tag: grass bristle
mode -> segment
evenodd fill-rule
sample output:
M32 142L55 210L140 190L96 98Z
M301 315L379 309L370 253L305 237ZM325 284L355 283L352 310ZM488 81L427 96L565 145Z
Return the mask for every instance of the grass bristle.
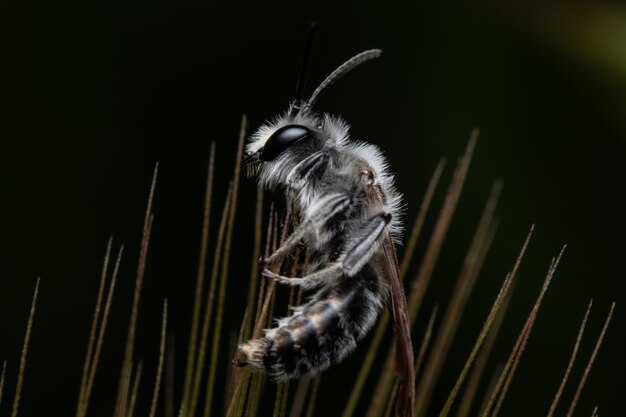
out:
M133 358L140 299L146 265L153 219L152 208L158 173L158 162L154 170L145 213L143 229L138 263L130 318L127 335L126 344L121 370L116 403L115 415L120 417L127 415L127 410L130 385L131 369Z
M441 251L446 235L455 212L466 180L469 168L478 137L479 132L475 129L471 135L465 152L458 162L451 182L448 189L440 212L422 262L417 275L411 285L411 289L408 297L409 313L409 318L411 323L415 323L416 319L433 272Z
M490 330L493 323L498 314L517 275L518 270L531 238L534 229L534 225L530 230L519 254L512 270L505 279L488 316L481 330L469 356L464 366L439 415L443 417L447 416L465 378L475 359L477 354Z
M106 332L111 307L124 248L122 245L118 252L108 289L103 313L100 319L94 314L94 324L100 321L95 347L93 354L88 364L87 378L83 395L79 402L78 416L83 417L87 414L90 398L92 393L93 387Z
M585 328L590 311L594 300L590 300L583 319L579 329L570 360L568 364L560 385L553 401L551 404L547 417L552 417L555 411L569 377L575 361L579 348Z
M416 401L419 405L419 411L416 410L416 416L425 415L430 403L431 397L437 383L451 345L466 305L493 237L490 233L495 213L495 209L502 186L500 182L496 182L493 187L467 254L448 307L428 358L424 372L421 377L416 393Z
M168 307L167 299L165 299L163 303L162 323L159 356L156 376L149 416L151 417L155 417L161 386L161 382L163 370L163 366L165 357L165 352L167 333Z
M83 367L78 402L77 404L76 417L80 417L84 415L85 401L85 393L87 389L89 373L92 365L92 361L96 340L97 329L100 321L100 313L104 296L104 291L108 270L113 239L111 236L108 241L106 249L99 287L90 332L85 360Z
M3 363L2 372L0 378L0 405L2 404L2 400L4 388L6 373L7 365L7 361L4 361Z
M593 351L586 366L569 408L566 416L571 417L573 414L587 379L596 357L604 338L609 325L612 318L615 306L615 302L613 302L604 324L601 332L598 338Z
M461 399L457 413L457 417L467 417L469 414L485 369L492 350L495 345L496 339L505 317L510 302L514 287L514 284L506 296L500 309L487 335L471 369L470 375ZM492 379L492 389L496 385L497 379L494 375ZM485 398L484 407L489 399ZM482 406L481 411L485 408Z
M288 417L301 417L305 408L305 403L306 399L311 383L311 379L308 375L299 380L293 400L291 409Z
M414 371L416 376L420 373L423 362L426 356L426 353L430 345L430 341L431 341L435 323L438 315L439 305L437 304L433 309L427 327L426 331L422 339L418 353L416 357L415 364L415 369Z
M540 292L530 313L521 331L510 355L498 380L498 382L482 415L486 417L493 407L492 417L497 416L516 370L533 327L540 307L546 292L550 284L565 248L564 246L557 258L552 260L551 264ZM494 408L494 403L497 395L497 401Z
M306 415L306 417L314 417L315 408L316 404L322 377L320 373L314 377L313 384L313 388L312 388Z
M135 414L136 405L138 396L139 386L140 385L143 368L143 362L139 361L136 368L132 387L127 417L133 417Z
M28 349L33 325L40 282L40 278L38 278L36 283L27 324L21 356L15 393L11 417L16 417L18 413L21 396L24 380Z
M257 293L257 287L259 279L259 270L258 261L260 258L263 228L263 209L264 193L262 187L257 187L257 196L255 210L255 221L253 247L252 255L250 279L246 309L249 313L244 321L243 328L243 334L244 338L249 338L251 335L251 331L252 323L254 318L251 313L254 309L255 297Z

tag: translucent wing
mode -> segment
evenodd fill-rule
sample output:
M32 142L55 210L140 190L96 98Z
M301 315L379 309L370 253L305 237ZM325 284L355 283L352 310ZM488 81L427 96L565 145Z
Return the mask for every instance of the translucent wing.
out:
M398 392L396 406L396 415L400 417L414 417L414 394L415 390L414 361L413 347L411 337L411 329L408 317L407 303L402 283L400 279L399 268L394 243L388 232L381 246L382 264L389 282L391 298L390 303L390 312L393 320L393 328L396 351L396 366L399 379Z

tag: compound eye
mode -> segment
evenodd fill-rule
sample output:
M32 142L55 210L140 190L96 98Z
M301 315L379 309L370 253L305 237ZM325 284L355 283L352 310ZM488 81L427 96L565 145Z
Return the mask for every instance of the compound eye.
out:
M311 132L303 126L299 125L288 125L283 127L282 127L272 134L263 147L261 158L264 161L272 161L281 153L290 146L310 136Z

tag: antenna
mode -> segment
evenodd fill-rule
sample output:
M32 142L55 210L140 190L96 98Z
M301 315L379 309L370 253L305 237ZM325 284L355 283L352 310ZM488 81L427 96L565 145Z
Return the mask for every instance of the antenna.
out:
M378 49L372 49L360 53L354 56L334 70L316 89L304 107L308 108L312 107L319 98L323 92L353 69L363 63L375 58L378 58L382 53L382 51Z

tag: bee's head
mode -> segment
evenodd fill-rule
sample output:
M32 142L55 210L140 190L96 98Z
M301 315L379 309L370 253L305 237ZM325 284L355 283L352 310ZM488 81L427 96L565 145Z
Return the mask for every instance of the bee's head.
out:
M302 148L310 148L311 142L315 141L318 133L312 124L302 120L290 120L290 117L283 117L273 123L267 124L258 129L256 133L251 136L250 141L246 148L246 155L242 163L247 170L249 175L255 174L262 167L264 163L272 163L276 161L284 161L293 151Z
M288 112L271 123L267 123L251 136L242 164L248 175L258 175L261 183L271 186L277 184L282 183L288 173L297 163L312 153L325 148L332 148L341 144L347 137L347 125L340 120L326 115L319 117L311 109L321 95L325 91L337 81L354 68L364 62L380 56L381 50L373 49L357 54L333 71L317 88L308 100L302 100L302 94L309 60L306 55L297 88L296 97Z
M321 118L314 115L301 113L295 116L291 116L290 112L260 127L250 138L242 164L248 176L258 176L262 184L270 186L282 183L289 171L305 158L315 152L325 148L331 148L337 145L334 135L330 135L325 128L327 117ZM334 120L328 120L333 124Z

